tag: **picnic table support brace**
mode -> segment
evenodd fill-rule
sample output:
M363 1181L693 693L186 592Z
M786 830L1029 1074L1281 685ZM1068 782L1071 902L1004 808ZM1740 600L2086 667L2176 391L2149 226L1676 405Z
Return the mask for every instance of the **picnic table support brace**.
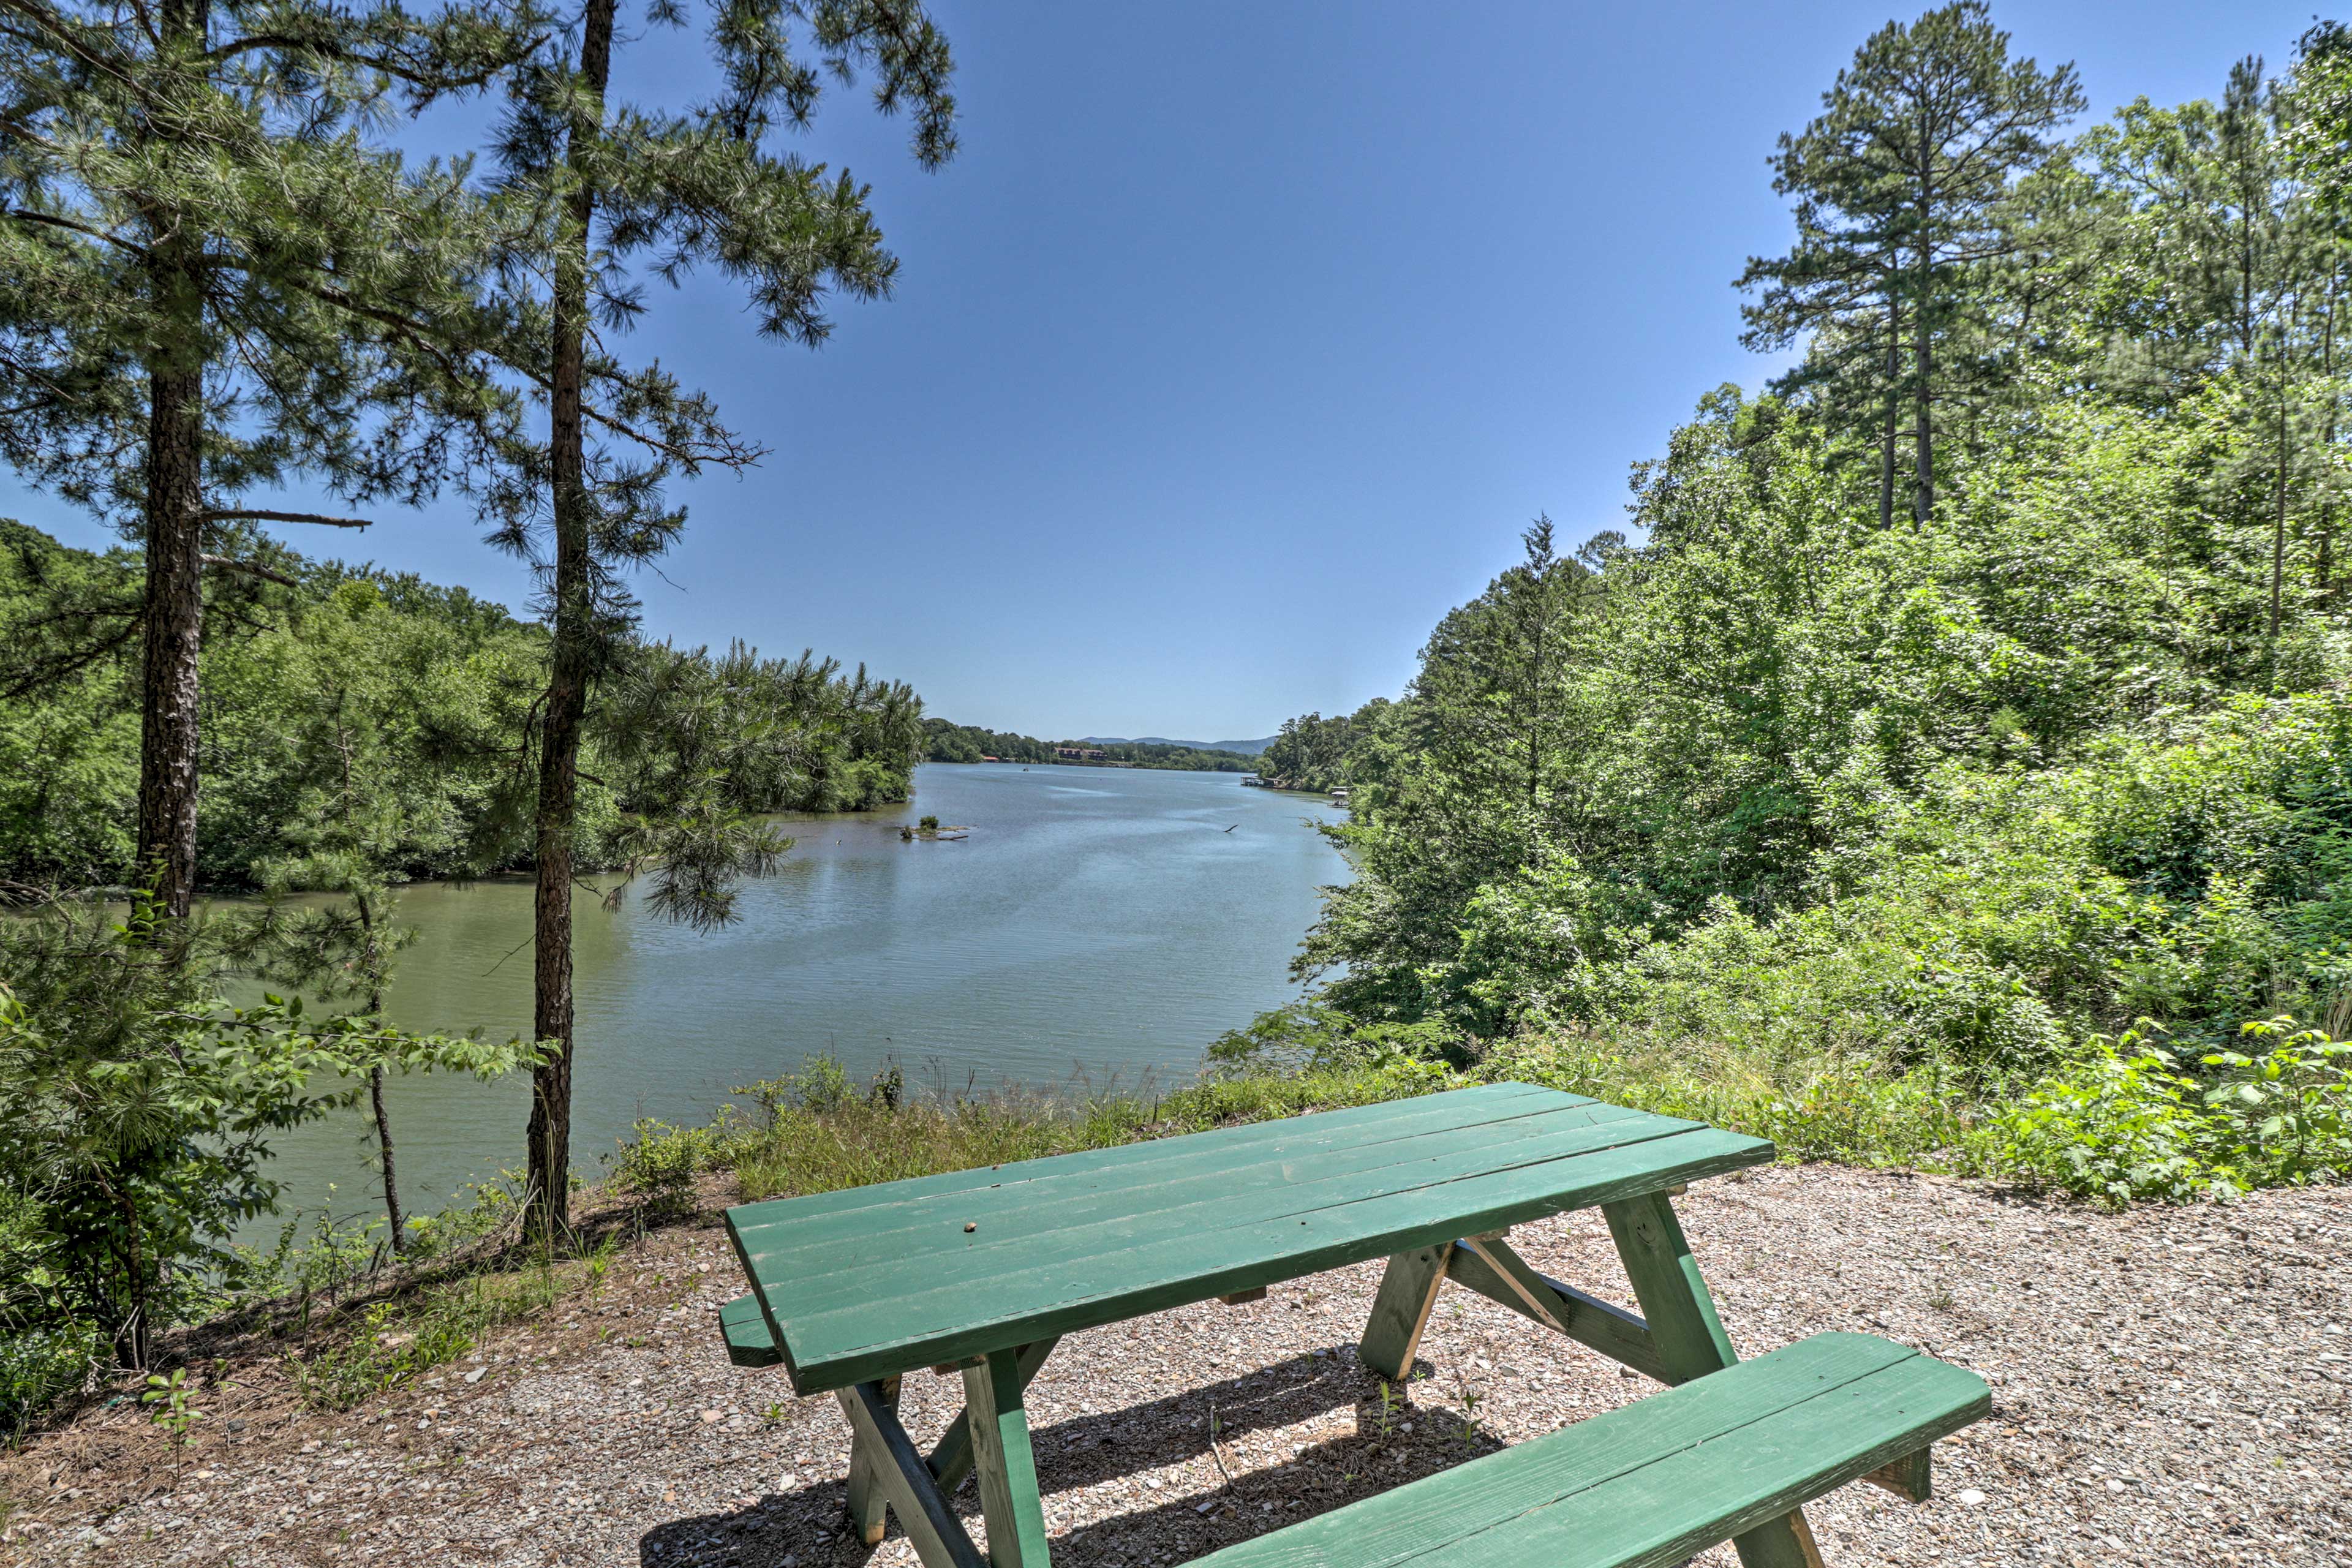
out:
M1025 1381L1016 1352L999 1351L963 1369L967 1401L965 1417L985 1521L989 1561L993 1568L1050 1568L1047 1538L1023 1396Z
M885 1501L898 1518L925 1568L990 1568L965 1531L948 1498L895 1415L895 1390L887 1394L882 1382L866 1382L836 1391L854 1433L851 1497L869 1499L875 1521L882 1518L880 1504ZM868 1544L879 1543L879 1530L865 1537ZM862 1493L859 1479L862 1468L867 1478Z
M1738 1359L1665 1193L1657 1192L1602 1205L1607 1223L1654 1342L1664 1381L1678 1384L1731 1366ZM1744 1568L1824 1568L1817 1546L1801 1509L1735 1537L1734 1544Z
M1452 1243L1441 1244L1395 1255L1389 1261L1359 1349L1362 1364L1392 1382L1402 1382L1410 1375L1415 1358L1418 1342L1446 1275Z
M1569 1337L1643 1374L1665 1383L1680 1381L1668 1376L1649 1325L1640 1317L1534 1270L1500 1238L1475 1238L1454 1243L1445 1277Z

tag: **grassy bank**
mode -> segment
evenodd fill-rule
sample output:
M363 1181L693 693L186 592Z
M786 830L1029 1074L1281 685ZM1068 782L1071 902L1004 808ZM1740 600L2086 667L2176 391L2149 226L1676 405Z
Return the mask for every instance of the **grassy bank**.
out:
M1470 1064L1427 1059L1408 1031L1354 1031L1311 1006L1271 1016L1218 1043L1209 1077L1168 1094L1076 1099L1013 1091L967 1097L908 1094L895 1077L860 1086L829 1060L744 1089L706 1125L643 1121L610 1159L610 1181L582 1198L583 1226L562 1247L522 1245L509 1189L493 1184L419 1227L409 1264L385 1268L374 1223L286 1238L258 1275L268 1281L224 1317L177 1335L166 1353L173 1363L263 1366L310 1408L350 1409L467 1355L499 1326L540 1319L599 1289L615 1253L656 1227L709 1220L721 1206L1099 1148L1515 1078L1771 1139L1784 1159L1911 1168L1992 1179L2118 1206L2132 1200L2225 1198L2256 1186L2341 1181L2352 1168L2352 1049L2308 1031L2255 1029L2241 1052L2191 1081L2147 1040L2099 1041L2052 1073L1995 1085L1920 1067L1906 1072L1576 1035L1526 1036ZM95 1348L6 1342L0 1375L17 1433L58 1417L122 1374L93 1372Z

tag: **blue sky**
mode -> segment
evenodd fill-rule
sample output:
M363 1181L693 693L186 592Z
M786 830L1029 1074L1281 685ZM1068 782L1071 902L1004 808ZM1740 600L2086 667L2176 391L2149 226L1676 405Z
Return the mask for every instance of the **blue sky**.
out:
M642 590L653 635L826 652L916 684L934 714L1026 732L1255 737L1295 711L1343 710L1402 687L1428 629L1512 558L1517 531L1543 510L1573 540L1621 522L1628 464L1653 454L1704 391L1774 368L1740 349L1735 278L1749 254L1781 248L1789 226L1764 164L1778 132L1801 125L1860 40L1895 13L1885 5L1120 5L938 0L959 59L962 153L927 175L857 92L835 94L801 145L865 179L902 269L895 300L838 309L834 339L818 352L762 342L721 282L661 292L632 346L712 393L739 428L772 449L763 468L692 484L686 541ZM2284 66L2313 1L1995 5L2021 52L2076 63L2097 114L2144 93L2162 102L2217 94L2231 60L2252 51ZM352 552L522 605L529 584L459 507L393 514L361 540L289 530L299 548ZM692 90L691 55L661 39L623 53L616 85L646 100ZM83 544L106 542L95 527L0 477L0 508Z

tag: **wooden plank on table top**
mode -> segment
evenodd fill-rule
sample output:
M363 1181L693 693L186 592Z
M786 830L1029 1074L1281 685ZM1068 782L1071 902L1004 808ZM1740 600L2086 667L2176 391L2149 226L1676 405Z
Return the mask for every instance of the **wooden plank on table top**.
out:
M1143 1180L1159 1168L1213 1159L1236 1167L1335 1144L1408 1134L1415 1128L1475 1122L1517 1114L1507 1109L1515 1101L1531 1101L1546 1107L1601 1103L1589 1099L1523 1084L1505 1083L1253 1123L962 1171L733 1206L728 1212L730 1223L740 1235L778 1224L814 1227L826 1221L859 1224L868 1212L925 1198L992 1190L1042 1196L1073 1186Z
M918 1280L897 1298L804 1319L792 1314L789 1287L771 1287L770 1315L787 1328L793 1384L802 1393L1121 1320L1228 1293L1654 1190L1664 1181L1697 1179L1769 1160L1771 1144L1708 1127L1651 1142L1490 1173L1426 1189L1227 1228L1198 1228L1182 1237L1160 1237L1122 1252L933 1291Z
M1433 1181L1690 1131L1699 1126L1607 1107L1578 1107L1536 1117L1383 1143L1371 1150L1345 1148L1234 1173L1203 1172L1178 1182L1079 1198L1034 1210L981 1211L970 1204L925 1202L923 1221L891 1232L763 1248L746 1244L743 1252L757 1279L780 1278L798 1282L800 1310L818 1301L862 1301L893 1288L911 1268L931 1279L976 1278L1001 1270L1010 1259L1035 1262L1095 1250L1105 1238L1180 1234L1202 1223L1233 1225L1325 1203L1421 1187Z
M1979 1418L1990 1406L1989 1392L1976 1375L1869 1335L1828 1333L1209 1556L1200 1568L1393 1568L1411 1563L1421 1568L1624 1568L1673 1563L1802 1503Z
M1008 1194L1038 1194L1087 1182L1141 1180L1151 1171L1223 1152L1237 1163L1340 1144L1408 1137L1420 1128L1511 1119L1528 1111L1601 1104L1586 1097L1511 1081L1106 1149L1045 1157L986 1168L736 1207L727 1212L729 1235L757 1297L763 1274L751 1248L771 1247L780 1236L844 1235L853 1251L869 1250L869 1240L857 1227L865 1218L935 1192L1001 1188ZM796 1389L805 1385L770 1302L758 1304ZM836 1260L813 1259L819 1269Z
M898 1257L908 1240L943 1226L993 1240L1071 1227L1093 1218L1149 1209L1166 1212L1202 1194L1233 1194L1353 1169L1370 1171L1445 1152L1535 1138L1563 1128L1648 1118L1674 1127L1696 1125L1605 1104L1526 1100L1494 1108L1476 1119L1456 1117L1351 1131L1294 1147L1268 1147L1232 1159L1213 1147L1195 1147L1185 1157L1132 1170L1097 1171L1068 1181L1041 1180L925 1194L836 1216L782 1219L736 1230L744 1252L756 1259L853 1241L858 1250L880 1260Z
M1337 1154L1285 1167L1303 1173L1296 1180L1213 1184L1182 1203L1153 1188L1097 1212L1098 1217L1035 1233L1018 1219L969 1233L951 1213L935 1220L919 1247L908 1237L895 1247L826 1247L748 1255L758 1281L788 1284L793 1315L864 1304L900 1289L911 1271L927 1289L996 1277L1013 1269L1033 1269L1112 1250L1293 1215L1341 1203L1367 1201L1520 1165L1555 1162L1602 1148L1630 1146L1700 1130L1700 1125L1611 1110L1612 1121L1586 1124L1582 1108L1562 1113L1555 1131L1537 1128L1510 1140L1463 1137L1454 1147L1433 1141L1428 1153L1367 1171L1353 1169L1347 1154ZM785 1310L771 1288L769 1307Z

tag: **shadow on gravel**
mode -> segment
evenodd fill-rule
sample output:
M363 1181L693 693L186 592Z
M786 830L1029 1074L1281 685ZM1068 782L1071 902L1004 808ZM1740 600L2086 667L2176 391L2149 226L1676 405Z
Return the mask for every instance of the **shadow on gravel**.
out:
M1434 1471L1494 1447L1437 1402L1442 1396L1433 1385L1418 1385L1383 1410L1379 1379L1334 1349L1327 1358L1303 1354L1241 1375L1139 1405L1055 1422L1032 1433L1041 1484L1046 1497L1211 1457L1209 1417L1213 1407L1218 1447L1231 1459L1231 1444L1352 1405L1358 1413L1354 1434L1317 1443L1276 1467L1234 1467L1234 1480L1184 1494L1137 1493L1153 1505L1084 1522L1054 1540L1056 1563L1077 1565L1130 1558L1146 1549L1186 1558L1251 1537ZM860 1563L870 1554L845 1530L846 1482L836 1477L731 1510L688 1517L655 1528L640 1539L640 1568L831 1568ZM981 1536L975 1489L968 1479L952 1500L969 1531ZM1416 1428L1410 1440L1401 1435L1407 1420ZM902 1534L894 1516L889 1537Z

